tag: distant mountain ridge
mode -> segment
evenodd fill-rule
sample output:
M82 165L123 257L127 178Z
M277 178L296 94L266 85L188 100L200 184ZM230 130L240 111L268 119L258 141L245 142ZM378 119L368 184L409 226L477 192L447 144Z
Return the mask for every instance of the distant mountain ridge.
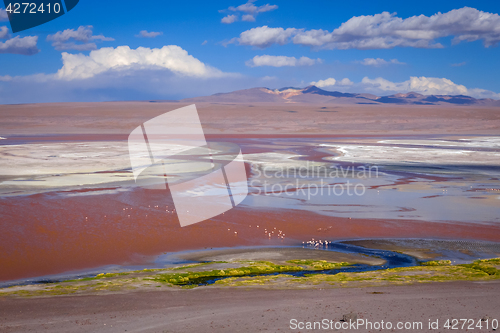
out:
M469 96L461 95L423 95L415 92L403 93L380 97L372 94L346 93L335 91L327 91L313 85L303 88L286 87L279 89L271 89L262 87L247 89L226 93L220 93L209 96L191 98L180 100L184 102L241 103L292 103L315 104L389 104L412 105L465 105L488 106L500 106L500 101L492 99L477 99Z

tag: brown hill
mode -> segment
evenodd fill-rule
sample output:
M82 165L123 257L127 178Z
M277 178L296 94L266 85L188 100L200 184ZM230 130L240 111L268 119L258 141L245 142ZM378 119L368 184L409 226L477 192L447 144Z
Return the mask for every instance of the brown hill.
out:
M226 93L220 93L209 96L190 98L181 100L181 102L192 103L204 102L217 103L287 103L310 104L394 104L417 105L465 105L488 106L500 106L500 101L491 99L477 99L469 96L459 95L424 95L414 92L410 92L405 94L401 93L381 97L370 94L346 93L335 91L327 91L315 86L309 86L305 88L297 88L289 87L278 89L270 89L262 87L247 89Z

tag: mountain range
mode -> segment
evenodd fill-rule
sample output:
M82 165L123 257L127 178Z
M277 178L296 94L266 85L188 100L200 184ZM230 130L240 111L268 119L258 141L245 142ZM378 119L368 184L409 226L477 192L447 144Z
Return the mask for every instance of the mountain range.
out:
M334 91L327 91L313 85L303 88L286 87L279 89L271 89L262 87L247 89L226 93L219 93L209 96L190 98L181 100L181 102L197 103L200 102L223 103L286 103L309 104L387 104L420 105L465 105L488 106L500 106L500 101L492 99L477 99L469 96L461 95L423 95L415 92L411 92L404 94L400 93L382 97L370 94L362 93L345 93Z

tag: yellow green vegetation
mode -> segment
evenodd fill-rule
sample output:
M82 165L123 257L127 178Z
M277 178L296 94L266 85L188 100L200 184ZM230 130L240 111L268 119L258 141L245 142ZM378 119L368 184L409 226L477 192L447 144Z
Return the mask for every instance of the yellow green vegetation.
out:
M220 263L229 263L226 261L213 261L211 262L206 262L193 264L177 267L170 269L173 270L186 270L184 269L199 267L213 264Z
M454 281L465 280L481 280L500 279L500 271L496 266L500 264L500 259L489 259L487 260L478 260L470 264L453 265L448 261L434 261L421 266L406 267L364 272L349 272L332 275L317 273L319 274L307 274L303 277L283 276L277 276L275 280L275 287L288 287L311 286L319 285L337 287L351 287L410 284L417 283ZM216 285L232 286L265 285L270 286L269 281L264 282L259 279L262 277L254 277L250 278L235 278L216 281Z
M440 266L451 265L451 261L449 260L439 260L437 261L431 261L423 262L422 265L425 266Z
M238 261L229 263L217 262L189 265L167 269L151 269L122 273L114 273L100 274L95 277L55 283L13 287L0 289L0 296L9 296L32 297L117 292L124 292L130 290L157 290L175 288L194 288L211 280L217 280L213 285L218 287L253 286L272 288L313 288L319 285L323 287L350 287L410 284L414 283L437 282L464 280L483 280L500 279L500 258L496 259L478 260L468 264L453 265L448 261L431 261L418 266L397 268L364 272L346 272L333 275L323 274L321 272L308 274L302 277L285 274L307 270L318 270L333 269L350 265L346 263L335 263L318 260L292 260L282 265L264 261ZM242 267L234 268L238 263Z
M237 268L214 270L198 272L172 273L159 274L149 279L149 280L162 283L167 283L180 286L194 286L206 283L212 280L216 280L222 278L226 279L234 277L251 276L276 273L282 273L306 270L324 270L338 268L352 265L346 262L336 263L323 260L289 260L286 265L280 265L265 261L239 261L249 265ZM215 262L218 263L226 263L224 262Z
M323 260L290 260L286 262L289 263L297 265L304 266L308 269L319 270L323 270L339 268L347 266L351 266L352 264L345 262L336 263L330 262Z
M159 274L152 277L149 280L162 283L168 283L174 285L178 285L182 286L187 285L199 285L215 279L242 276L249 276L265 274L298 271L304 270L302 267L293 265L278 265L270 262L262 261L252 263L248 266L237 268L214 270L197 272L171 273Z

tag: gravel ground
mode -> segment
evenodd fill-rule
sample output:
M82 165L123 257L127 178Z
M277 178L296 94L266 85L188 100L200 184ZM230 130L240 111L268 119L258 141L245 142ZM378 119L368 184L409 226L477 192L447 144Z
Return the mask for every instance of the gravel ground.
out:
M500 319L500 281L483 282L453 282L370 288L319 289L299 290L231 289L220 289L213 287L198 288L194 290L178 290L155 292L132 292L128 293L90 296L74 296L22 299L0 298L0 332L200 332L306 332L306 329L293 329L292 319L305 323L326 320L336 332L335 325L340 325L344 314L357 313L357 318L373 322L391 322L394 330L381 330L389 332L448 332L443 326L447 319L474 319L475 324L482 318ZM399 330L395 327L398 322L422 322L423 329ZM380 330L361 326L357 329L340 329L336 331L373 332ZM439 319L439 329L428 330L429 321L434 322ZM485 329L483 321L483 329L473 328L473 332L493 331Z

